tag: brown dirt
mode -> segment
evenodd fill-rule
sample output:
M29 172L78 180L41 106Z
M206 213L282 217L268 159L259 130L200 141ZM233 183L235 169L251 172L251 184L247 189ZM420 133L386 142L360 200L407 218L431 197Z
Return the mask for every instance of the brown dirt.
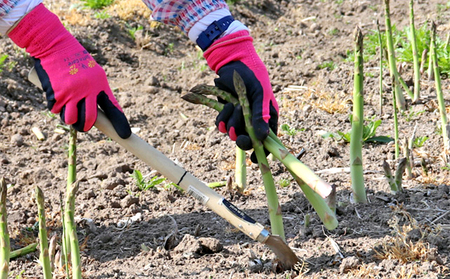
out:
M395 165L393 144L365 144L362 153L369 204L353 204L350 199L351 185L349 172L328 173L323 170L349 167L349 145L333 139L320 137L321 132L349 131L353 80L353 64L344 60L353 48L353 30L358 24L365 34L376 28L375 19L384 22L381 1L363 1L253 0L239 2L231 7L233 14L251 28L255 46L269 70L275 92L281 107L280 122L300 131L295 135L280 134L281 139L295 153L304 148L308 151L302 161L338 189L338 228L332 231L325 229L296 184L280 163L271 162L272 171L278 184L290 181L288 186L278 188L288 243L305 263L302 271L276 272L272 253L263 245L255 242L193 199L172 187L162 185L141 193L130 175L135 169L150 177L158 174L95 129L88 133L78 134L78 173L80 188L76 203L79 239L82 244L82 265L85 278L292 278L449 278L450 248L449 173L440 157L443 149L442 138L439 134L439 115L433 82L427 83L425 74L422 84L423 101L414 105L408 100L408 111L423 112L415 117L399 116L400 138L410 137L416 125L416 137L429 136L423 147L415 150L416 165L413 179L404 178L404 192L392 195L382 171L383 159ZM151 23L139 13L132 19L121 20L116 16L106 19L94 19L83 25L66 25L69 29L105 68L111 84L133 127L141 129L137 134L203 181L221 181L233 175L234 145L214 128L215 111L184 102L179 96L198 83L212 83L215 76L209 69L195 46L175 28ZM36 225L37 210L34 200L34 187L40 186L45 192L49 232L60 235L60 194L65 189L68 135L54 132L61 120L46 113L44 95L25 79L33 61L6 38L0 38L2 52L10 55L6 63L17 63L1 73L0 88L0 176L4 176L9 183L8 219L13 249L22 247L37 236ZM383 119L377 135L394 136L389 82L385 82L384 114L378 115L378 62L374 60L365 64L365 117ZM220 187L217 191L262 224L269 226L267 207L260 175L255 165L248 165L248 191L243 196ZM445 38L448 27L447 1L430 0L416 3L416 23L423 24L428 17L438 21L440 37ZM11 277L34 278L42 277L36 252L11 261ZM394 0L391 9L394 23L401 29L408 24L408 4ZM143 26L143 32L133 41L127 27ZM39 142L31 130L35 125L42 130L47 139ZM443 87L447 104L450 83L444 78ZM337 67L332 70L319 67L331 60ZM411 76L411 66L407 65L403 75L408 80ZM303 86L301 91L286 90L289 85ZM312 217L308 228L303 227L306 214ZM420 166L421 161L427 162L428 172L424 172ZM83 10L80 15L92 15L93 11ZM397 258L394 247L403 252Z

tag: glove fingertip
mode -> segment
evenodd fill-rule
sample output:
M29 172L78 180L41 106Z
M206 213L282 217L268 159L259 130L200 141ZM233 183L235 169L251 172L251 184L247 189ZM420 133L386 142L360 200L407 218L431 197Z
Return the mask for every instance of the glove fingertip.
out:
M106 116L110 121L118 135L122 138L125 139L131 136L132 133L130 125L124 113L123 113L114 97L111 94L111 98L103 90L97 97L97 102L102 109Z
M236 144L240 149L245 150L251 150L253 147L252 142L249 136L243 135L239 135L236 140Z

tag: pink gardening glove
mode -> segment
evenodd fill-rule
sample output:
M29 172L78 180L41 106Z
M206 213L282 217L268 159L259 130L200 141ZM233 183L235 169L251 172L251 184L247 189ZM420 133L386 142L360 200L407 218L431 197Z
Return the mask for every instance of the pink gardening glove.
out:
M256 52L252 43L253 39L247 31L238 31L217 40L208 48L204 54L210 68L218 74L219 78L215 79L216 86L237 96L233 81L233 72L237 71L244 80L252 112L252 122L256 135L259 140L264 140L268 135L271 128L277 134L278 122L278 106L272 90L267 69ZM252 148L252 144L250 139L245 131L245 125L241 107L227 103L222 111L218 116L216 120L216 124L219 130L224 133L228 133L231 140L236 141L236 143L241 149L248 150Z
M120 137L127 138L131 135L131 130L128 122L121 108L113 95L108 83L106 75L103 69L70 33L64 27L56 15L49 11L44 5L40 4L24 17L8 35L19 47L24 48L35 60L35 67L47 98L47 107L54 113L60 113L62 120L79 131L87 131L92 128L97 118L97 106L98 104L112 123Z

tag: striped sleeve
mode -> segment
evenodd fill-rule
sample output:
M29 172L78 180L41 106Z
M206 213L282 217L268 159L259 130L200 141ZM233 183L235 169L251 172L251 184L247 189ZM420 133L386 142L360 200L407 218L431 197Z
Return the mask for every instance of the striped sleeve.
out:
M179 27L183 32L187 34L193 25L198 21L211 12L224 8L228 9L227 3L223 0L142 0L152 11L152 17L154 20Z
M19 1L20 0L0 0L0 17L2 17L6 15Z

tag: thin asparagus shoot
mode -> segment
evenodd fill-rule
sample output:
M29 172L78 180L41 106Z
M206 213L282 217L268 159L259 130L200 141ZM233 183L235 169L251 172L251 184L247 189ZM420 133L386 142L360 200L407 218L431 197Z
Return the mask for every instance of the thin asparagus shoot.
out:
M69 189L66 199L65 204L65 219L64 217L66 231L65 231L69 237L69 243L71 254L72 274L72 278L78 279L82 279L81 270L80 258L79 249L79 245L76 230L76 224L74 219L75 197L78 190L79 186L78 182L75 182Z
M35 252L37 248L38 244L37 242L28 245L24 247L10 252L10 259L13 259L27 254Z
M355 202L360 203L367 203L366 191L364 185L362 153L364 114L363 107L364 107L363 90L363 35L360 28L356 27L354 35L355 45L355 55L354 78L353 105L352 124L350 146L350 168L352 188Z
M43 269L43 273L44 279L52 279L52 272L49 254L49 250L47 233L46 224L45 214L44 199L44 195L42 191L39 187L36 187L35 192L37 205L38 207L39 229L40 253L40 259L39 259Z
M234 86L238 94L239 100L243 110L244 118L247 132L252 140L253 147L255 152L265 188L269 211L269 217L271 224L272 233L281 237L285 242L285 236L280 204L279 203L275 185L270 168L269 164L267 160L262 142L257 139L254 130L251 120L251 116L250 105L247 98L246 88L242 79L236 71L233 74L233 78Z
M0 240L0 263L1 267L0 274L0 279L7 279L9 270L10 250L10 241L7 222L6 198L7 196L7 185L3 176L0 180Z
M394 44L393 46L392 30L390 16L390 10L389 6L390 2L389 0L384 0L385 6L385 15L386 33L387 43L388 55L388 59L390 70L390 75L393 83L392 84L394 95L397 105L401 110L405 110L405 100L401 88L399 79L399 75L397 71Z
M393 95L392 102L393 109L394 127L394 141L395 155L395 159L397 159L399 158L400 150L399 133L398 124L398 109L396 99L395 97L397 93L397 92L393 87L392 94ZM392 80L393 84L395 81L395 77L393 77Z
M417 102L419 100L420 96L420 72L419 57L417 43L416 39L416 35L414 19L414 0L410 0L410 39L412 47L413 56L414 74L414 93L413 102Z
M441 123L442 133L444 144L444 152L447 153L449 149L449 138L447 128L447 119L445 103L441 86L440 71L438 63L436 44L436 25L434 21L432 21L431 26L432 37L431 38L431 59L433 63L435 83L436 89L436 93L438 101L440 114L441 118Z
M380 58L379 69L380 67L379 74L379 91L380 89L379 96L379 111L380 115L382 115L383 109L383 42L380 28L379 21L377 18L376 22L378 33L378 39L380 47Z
M245 151L236 146L236 151L235 172L235 181L237 190L242 193L245 190L246 186L246 178L247 174L246 165L246 155Z
M67 251L70 251L70 255L72 266L72 274L73 278L81 278L81 270L79 248L78 240L76 232L76 225L74 220L75 206L75 198L78 188L78 184L76 181L76 153L77 131L72 127L70 127L69 140L68 174L65 205L64 212L64 218L65 236Z
M410 154L412 153L410 147L409 149L408 139L405 137L402 142L403 155L406 160L406 166L405 170L408 178L412 178L412 166L410 163L410 159L411 155Z

